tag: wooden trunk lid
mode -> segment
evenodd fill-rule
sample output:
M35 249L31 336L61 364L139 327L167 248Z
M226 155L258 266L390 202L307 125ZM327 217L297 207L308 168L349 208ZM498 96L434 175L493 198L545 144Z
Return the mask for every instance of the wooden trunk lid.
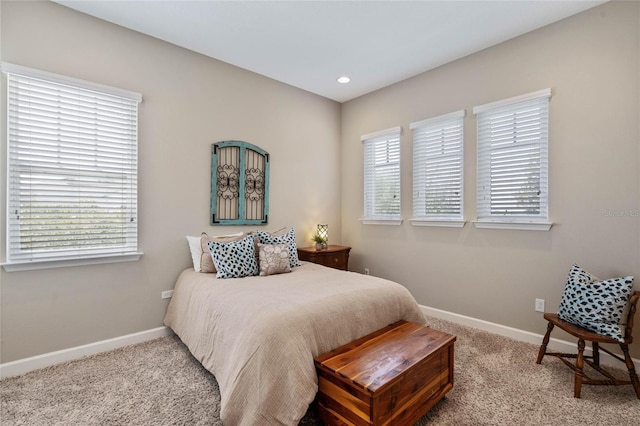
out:
M327 425L411 425L446 394L453 387L453 347L456 337L433 329L404 321L399 321L362 338L315 358L319 387L318 404L320 416Z

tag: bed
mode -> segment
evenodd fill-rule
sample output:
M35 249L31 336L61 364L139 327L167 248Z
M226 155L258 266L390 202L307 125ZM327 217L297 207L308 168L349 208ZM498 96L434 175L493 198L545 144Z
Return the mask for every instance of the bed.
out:
M301 266L294 268L291 273L230 279L216 279L215 275L199 273L191 269L183 270L178 279L164 321L180 338L199 362L217 378L221 394L221 419L225 425L297 425L317 393L317 380L313 358L401 319L424 324L424 317L412 295L401 285L384 279L333 269L303 261Z

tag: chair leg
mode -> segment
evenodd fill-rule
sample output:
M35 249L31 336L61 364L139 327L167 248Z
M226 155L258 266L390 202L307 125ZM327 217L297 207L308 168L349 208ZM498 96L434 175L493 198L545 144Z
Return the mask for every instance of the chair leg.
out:
M577 356L575 376L574 383L574 398L580 398L582 382L583 378L584 356L585 343L584 339L578 339L578 352Z
M550 338L550 335L554 327L554 323L548 322L547 329L547 331L543 339L538 355L536 362L537 364L541 364L541 362L543 358L546 353L547 346Z
M640 381L636 373L634 364L629 353L628 346L627 344L622 344L621 342L620 346L624 354L625 361L629 374L631 383L634 389L638 399L640 399Z
M598 368L600 364L599 363L600 358L599 355L599 343L594 341L593 343L592 341L593 357L593 361L594 365L598 366Z

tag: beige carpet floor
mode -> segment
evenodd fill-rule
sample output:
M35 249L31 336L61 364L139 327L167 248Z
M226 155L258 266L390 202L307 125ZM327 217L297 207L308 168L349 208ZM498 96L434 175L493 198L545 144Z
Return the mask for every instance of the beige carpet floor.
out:
M1 426L24 425L221 425L219 414L220 397L217 382L189 353L176 337L167 337L32 372L25 375L0 381L0 422ZM416 425L640 425L640 403L631 387L584 386L581 399L573 398L573 373L556 358L546 357L541 365L534 364L538 347L481 331L436 319L429 319L430 326L458 336L455 346L455 383L450 393L419 421ZM320 425L312 409L302 418L301 425Z

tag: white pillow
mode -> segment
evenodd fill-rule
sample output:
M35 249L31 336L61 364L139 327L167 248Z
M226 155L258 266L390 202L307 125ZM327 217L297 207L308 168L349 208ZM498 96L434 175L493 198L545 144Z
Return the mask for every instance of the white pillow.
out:
M201 272L201 259L203 252L201 246L201 236L193 237L195 236L186 236L188 243L192 259L194 270L197 272ZM223 237L236 237L244 234L240 232L234 234L226 235Z
M192 259L194 269L197 273L201 271L201 257L202 253L200 241L201 237L187 236L187 239Z

